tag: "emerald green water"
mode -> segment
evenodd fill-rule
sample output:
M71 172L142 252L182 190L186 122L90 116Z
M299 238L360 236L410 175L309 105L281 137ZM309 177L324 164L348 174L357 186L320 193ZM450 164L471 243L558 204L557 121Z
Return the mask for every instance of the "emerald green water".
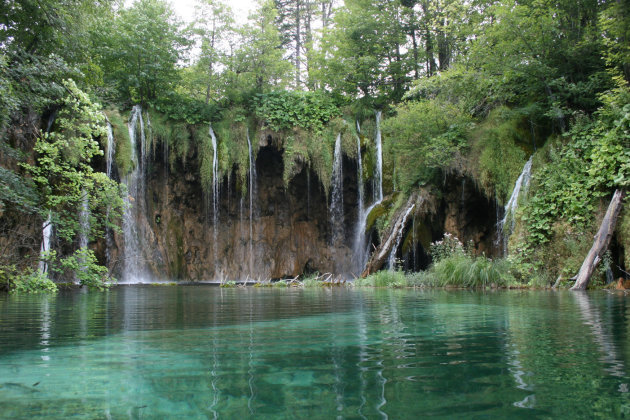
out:
M412 419L430 416L445 418L613 418L630 417L630 306L624 294L502 291L489 293L464 291L223 289L205 286L154 287L125 286L102 293L73 291L51 296L0 295L0 417L9 419L56 418L122 419L133 418L287 418Z

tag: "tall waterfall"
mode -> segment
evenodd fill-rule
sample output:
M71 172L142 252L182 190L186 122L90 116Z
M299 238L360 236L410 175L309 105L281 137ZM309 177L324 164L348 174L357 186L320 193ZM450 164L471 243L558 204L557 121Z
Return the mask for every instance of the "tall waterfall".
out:
M383 198L383 172L382 143L381 126L380 128L381 118L382 114L381 111L376 111L376 134L375 138L376 146L376 166L374 176L374 201L381 201Z
M361 272L365 262L363 256L364 256L365 242L365 228L366 218L364 206L364 195L363 172L361 149L360 126L359 121L356 121L356 128L357 134L356 138L357 146L357 187L358 192L357 203L357 222L355 228L355 235L353 247L353 251L354 267L357 273Z
M86 191L82 191L82 201L79 216L80 231L79 232L79 248L87 248L89 240L90 222L90 218L89 199L88 195Z
M363 174L363 170L361 150L360 127L358 120L356 123L357 131L356 141L357 145L357 189L358 193L357 202L358 220L365 218L363 212L364 210L364 195Z
M505 206L504 217L501 222L500 226L504 234L508 236L511 234L515 226L515 221L514 216L518 206L518 201L521 191L526 192L530 181L533 155L526 163L516 182L511 196ZM509 227L505 226L511 214L511 219Z
M217 141L216 136L211 125L209 127L209 134L211 138L213 150L212 179L213 221L213 252L215 268L215 274L216 274L218 263L217 259L218 255L217 251L218 241L218 235L219 203L219 185L218 172Z
M332 230L331 235L331 243L335 244L344 237L344 225L343 202L343 176L341 138L341 134L338 134L335 144L331 189L330 216L330 225Z
M250 275L253 279L254 271L254 254L253 245L254 239L253 228L254 208L256 180L256 161L253 155L251 142L248 129L247 134L249 160L249 224L249 261Z
M388 258L388 266L389 270L395 270L395 259L396 253L400 245L403 236L404 230L404 224L397 233L395 241ZM413 210L415 206L413 205L408 208L403 217L402 220L407 220L409 213Z
M123 234L125 246L124 253L124 266L123 281L127 283L143 281L147 276L142 249L142 237L143 229L139 222L140 218L145 215L145 177L146 155L146 142L141 105L137 105L133 107L128 126L131 149L131 159L134 165L133 171L123 177L123 183L128 187L128 194L125 198L125 209L123 219ZM138 125L140 129L139 140L137 131ZM140 156L138 156L138 145L140 150Z
M86 191L82 191L82 201L79 216L80 231L79 232L79 249L87 249L89 241L90 223L90 218L89 199L88 195ZM79 269L83 271L87 269L85 261L81 257L80 265ZM78 279L75 274L75 282L78 283Z
M50 250L50 239L52 235L52 229L51 212L49 211L47 219L42 226L42 240L40 250L40 255L39 270L41 274L46 274L48 270L48 264L44 261L45 253Z
M111 179L112 171L112 167L114 159L115 153L115 144L112 125L107 121L107 142L106 147L107 145L106 156L106 175Z

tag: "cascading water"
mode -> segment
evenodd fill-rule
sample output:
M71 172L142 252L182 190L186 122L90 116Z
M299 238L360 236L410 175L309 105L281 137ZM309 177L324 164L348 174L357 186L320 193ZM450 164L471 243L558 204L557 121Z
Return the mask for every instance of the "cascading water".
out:
M357 272L361 272L367 263L370 251L370 244L366 244L366 237L365 230L367 226L367 219L370 213L383 199L382 174L382 139L380 126L381 118L381 111L376 111L376 133L375 137L376 155L376 163L373 169L374 176L373 179L373 202L369 207L365 208L361 204L360 209L361 212L357 220L357 225L355 229L355 235L354 256L356 263L356 268ZM360 126L357 120L357 132L360 133ZM359 142L359 159L361 159L360 146ZM362 190L362 182L360 184L360 195Z
M363 171L361 150L360 127L358 120L356 123L357 129L357 134L356 138L357 146L357 189L358 193L357 202L358 220L365 218L363 213L364 199Z
M89 240L90 222L90 218L89 199L88 194L84 191L82 191L82 199L81 208L79 216L80 231L79 232L79 248L87 248Z
M112 179L112 169L114 160L115 152L115 141L113 132L113 128L110 122L108 120L107 123L106 166L106 174L108 178ZM111 254L110 250L112 246L113 239L112 238L112 233L110 228L106 228L105 234L106 246L106 250L105 248L107 267L110 264ZM107 218L109 218L109 206L107 212Z
M381 201L383 198L383 173L382 150L382 139L380 123L382 114L381 111L376 111L376 134L375 138L376 146L376 166L374 176L374 201Z
M215 268L215 274L218 270L218 261L217 259L218 255L217 250L218 246L219 206L219 185L218 172L217 141L216 136L211 125L209 127L209 134L211 138L213 150L212 181L213 211L213 252Z
M365 228L366 218L364 206L363 168L361 150L360 125L357 120L356 125L357 137L356 135L357 149L357 189L358 193L357 202L357 223L355 227L355 234L353 250L354 266L355 270L357 273L361 271L365 262L363 258L365 246Z
M127 186L128 194L125 198L125 209L123 219L123 234L125 246L124 251L124 265L123 281L127 283L140 282L147 278L142 246L142 226L138 221L145 213L145 177L146 155L146 141L141 107L137 105L133 107L128 126L131 149L131 159L134 165L133 170L123 178L123 183ZM137 132L138 125L140 129L140 157L138 157Z
M81 209L79 215L79 222L80 226L79 237L79 249L87 249L89 241L90 223L90 218L89 199L88 195L86 191L82 191L82 198ZM80 270L85 271L87 268L84 260L79 261L80 265ZM78 280L75 276L75 282L79 283Z
M518 206L518 201L521 191L526 192L530 181L533 155L527 162L524 167L516 182L511 196L504 208L504 216L500 223L499 229L502 234L498 236L504 241L504 251L506 251L505 247L507 246L507 238L512 232L515 226L515 221L514 216ZM506 226L509 217L510 219L509 226Z
M49 212L47 219L42 226L42 240L40 250L40 255L39 270L41 274L46 274L48 270L48 265L45 261L46 254L50 249L50 239L52 235L52 229L51 212Z
M399 247L400 247L400 243L402 239L404 231L404 224L398 232L395 240L394 245L391 250L388 260L388 266L389 270L395 269L395 259L396 253ZM415 207L414 204L408 208L403 217L402 220L406 220L408 218L409 214Z
M106 166L106 175L111 179L112 171L112 167L114 159L115 151L115 142L114 138L112 125L107 121L107 135Z
M330 225L332 230L331 235L331 243L335 244L344 237L344 225L343 202L343 176L341 138L341 134L338 134L335 144L332 178L331 187L330 220Z
M253 279L254 273L254 253L253 246L254 240L253 227L254 209L256 178L256 173L255 160L253 154L249 131L247 131L247 136L249 160L249 261L250 275Z

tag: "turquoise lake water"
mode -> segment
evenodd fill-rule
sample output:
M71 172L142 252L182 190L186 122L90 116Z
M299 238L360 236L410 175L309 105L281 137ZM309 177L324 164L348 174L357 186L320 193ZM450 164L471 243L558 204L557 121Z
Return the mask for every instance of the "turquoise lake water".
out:
M630 418L630 296L606 292L584 293L534 291L479 292L434 290L331 290L225 289L209 286L117 286L106 292L64 291L55 296L0 295L0 419L58 418L113 419L189 418L324 419L510 418Z

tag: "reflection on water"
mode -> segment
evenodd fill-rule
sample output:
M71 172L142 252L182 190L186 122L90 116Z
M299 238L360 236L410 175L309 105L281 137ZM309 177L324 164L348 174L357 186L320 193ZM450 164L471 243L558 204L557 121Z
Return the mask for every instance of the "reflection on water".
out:
M74 291L52 296L0 296L0 418L169 418L352 418L489 417L518 418L595 417L616 418L630 415L627 366L630 355L628 304L624 295L601 293L423 291L403 290L292 290L224 289L206 286L172 287L127 286L100 293Z

